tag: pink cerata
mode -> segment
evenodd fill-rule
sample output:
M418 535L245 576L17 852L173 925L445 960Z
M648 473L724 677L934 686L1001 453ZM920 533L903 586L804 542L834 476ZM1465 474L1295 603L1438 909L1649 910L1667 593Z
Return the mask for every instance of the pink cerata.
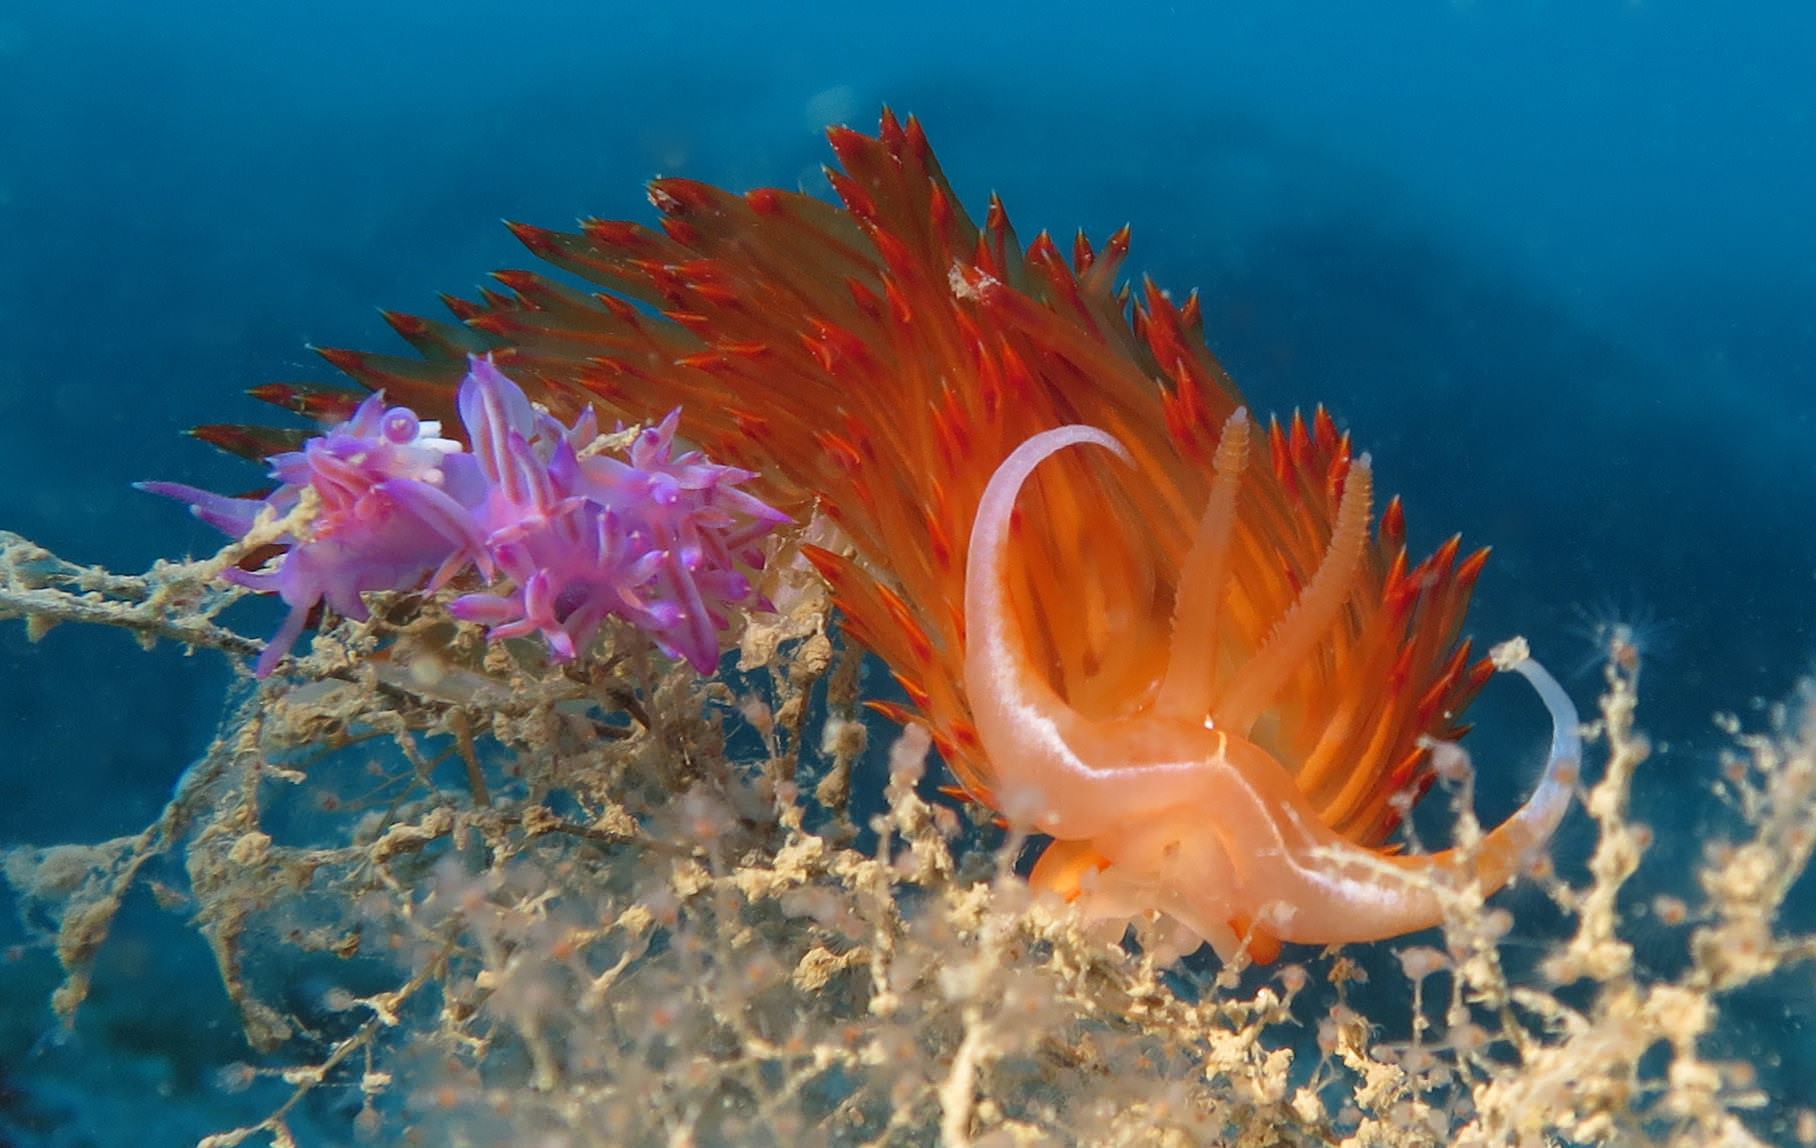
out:
M1067 257L1045 232L1023 247L994 197L980 229L960 206L916 121L885 114L877 137L834 128L836 205L780 189L737 194L681 178L650 185L661 225L587 219L574 233L511 225L534 255L602 290L590 293L532 271L501 271L477 300L447 298L455 322L388 314L416 356L323 352L362 385L449 425L469 354L486 354L553 415L652 420L681 405L689 436L715 459L759 473L751 490L803 523L817 512L839 525L849 547L809 553L832 587L848 634L888 662L911 704L875 703L892 718L925 722L966 794L1051 839L1030 877L1103 921L1156 920L1181 952L1202 942L1269 961L1283 942L1334 943L1391 937L1437 923L1442 909L1421 871L1444 870L1498 889L1545 843L1567 810L1580 747L1570 699L1523 650L1475 660L1460 627L1487 551L1463 556L1455 537L1422 561L1409 558L1399 500L1377 507L1371 467L1327 413L1258 422L1204 343L1197 295L1179 304L1148 282L1132 289L1119 274L1130 244L1126 227L1096 248L1080 234ZM1554 723L1549 757L1533 797L1470 854L1405 855L1387 840L1433 777L1432 746L1462 736L1461 713L1499 664L1535 686ZM309 385L273 384L254 393L303 413L346 418L358 396ZM286 446L279 432L216 425L202 436L252 455Z

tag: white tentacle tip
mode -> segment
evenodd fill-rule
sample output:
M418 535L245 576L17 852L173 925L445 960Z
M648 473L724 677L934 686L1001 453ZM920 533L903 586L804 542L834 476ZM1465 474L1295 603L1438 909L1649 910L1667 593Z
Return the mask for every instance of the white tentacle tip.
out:
M1508 672L1531 657L1529 644L1525 638L1516 636L1493 647L1490 652L1490 657L1497 671Z

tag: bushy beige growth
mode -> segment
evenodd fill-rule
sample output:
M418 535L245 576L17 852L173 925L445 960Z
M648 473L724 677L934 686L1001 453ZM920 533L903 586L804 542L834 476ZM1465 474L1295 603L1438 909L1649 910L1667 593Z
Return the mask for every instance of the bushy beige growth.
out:
M261 1123L212 1135L205 1144L291 1143L299 1107L329 1093L358 1097L357 1130L375 1142L465 1145L1276 1145L1748 1144L1816 1136L1816 1122L1759 1091L1751 1065L1713 1060L1723 995L1816 954L1816 937L1783 934L1778 913L1816 843L1816 705L1803 695L1766 732L1742 733L1719 782L1731 799L1733 835L1646 909L1656 924L1689 932L1687 968L1664 979L1635 963L1623 888L1644 860L1648 834L1626 814L1648 750L1634 723L1639 661L1619 639L1611 652L1587 800L1597 839L1586 875L1535 872L1573 924L1533 975L1510 976L1502 957L1524 940L1520 923L1467 887L1442 890L1454 916L1443 937L1398 948L1414 1014L1372 1016L1357 964L1339 952L1261 972L1230 969L1189 993L1126 943L1081 931L1062 906L1031 902L1011 866L1020 840L993 847L975 818L930 800L926 735L911 726L889 748L885 800L862 791L861 663L830 631L823 598L805 581L780 596L789 613L750 626L740 676L704 682L623 631L580 667L548 667L530 647L487 646L428 599L394 597L364 626L334 625L290 674L249 694L156 823L131 839L7 853L4 871L33 921L47 921L68 977L53 1006L72 1016L122 898L154 857L181 858L189 888L162 892L207 937L254 1054L221 1072L224 1085L281 1075L292 1094ZM216 625L206 567L164 566L139 579L73 567L10 535L0 541L0 616L126 624L140 634L247 653L257 645ZM278 1003L286 970L307 959L347 970L307 1022ZM1469 841L1467 759L1442 754Z

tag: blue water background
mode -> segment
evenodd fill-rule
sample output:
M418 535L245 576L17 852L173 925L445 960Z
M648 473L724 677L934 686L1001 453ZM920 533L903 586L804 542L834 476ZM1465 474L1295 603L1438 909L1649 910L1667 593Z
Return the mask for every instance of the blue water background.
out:
M1022 233L1136 226L1131 266L1177 291L1202 287L1210 342L1262 412L1326 403L1375 457L1379 484L1404 494L1416 542L1432 545L1454 530L1495 548L1471 627L1486 639L1526 633L1543 657L1568 670L1592 653L1582 633L1601 620L1641 620L1654 640L1644 719L1668 750L1647 767L1643 805L1666 849L1690 842L1707 819L1715 710L1750 712L1810 670L1816 611L1816 88L1816 9L1804 4L1560 3L795 6L464 5L313 3L306 5L76 3L0 9L0 524L77 559L137 571L159 556L212 550L206 528L127 484L152 476L244 491L257 472L178 435L197 422L263 417L242 389L275 379L332 377L303 345L394 347L376 306L432 312L437 290L469 291L489 269L530 263L498 218L561 226L583 214L650 219L639 183L655 173L819 190L825 122L871 128L882 102L923 117L946 170L974 213L998 190ZM228 675L220 660L65 626L37 646L0 624L0 844L104 838L141 828L214 728ZM121 1112L205 1093L193 1063L239 1056L203 952L129 930L98 992L105 1020L49 1051L41 1040L51 966L34 954L0 966L0 1090L37 1058L113 1058ZM1484 781L1484 808L1511 807L1543 740L1533 706L1506 687L1484 699L1484 748L1507 761ZM1814 1070L1797 1050L1807 985L1760 996L1755 1040L1783 1051L1767 1082L1790 1092ZM1596 690L1592 672L1571 682L1585 705Z

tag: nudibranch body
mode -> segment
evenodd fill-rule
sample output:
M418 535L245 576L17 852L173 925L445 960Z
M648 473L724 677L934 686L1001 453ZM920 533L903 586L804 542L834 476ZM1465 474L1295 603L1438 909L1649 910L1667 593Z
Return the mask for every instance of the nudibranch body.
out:
M1172 644L1152 705L1141 713L1094 721L1075 712L1029 663L1003 592L1003 570L1016 498L1037 464L1070 445L1093 444L1130 459L1118 441L1094 428L1073 425L1038 434L1011 454L985 488L967 563L967 694L1004 814L1057 837L1032 875L1035 884L1082 902L1087 915L1119 921L1158 913L1167 929L1167 943L1188 950L1207 940L1226 957L1245 943L1269 957L1281 939L1325 943L1379 939L1429 927L1444 918L1435 882L1408 879L1435 872L1497 888L1552 834L1567 809L1580 747L1576 712L1558 684L1514 642L1504 656L1505 666L1529 679L1553 716L1553 744L1541 782L1526 806L1466 852L1387 857L1349 841L1323 822L1286 768L1248 737L1255 710L1241 706L1245 696L1266 704L1267 666L1303 655L1341 609L1372 484L1366 457L1350 469L1329 552L1297 602L1255 657L1242 684L1218 705L1205 696L1194 660L1209 637L1197 625L1214 616L1224 589L1217 574L1180 584ZM1185 563L1188 571L1219 571L1232 523L1228 508L1241 477L1245 412L1226 423L1210 501Z
M1486 552L1463 557L1456 538L1422 561L1410 559L1398 500L1375 512L1372 473L1328 415L1258 422L1204 343L1199 302L1121 283L1127 228L1097 248L1079 235L1068 258L1044 232L1024 248L995 199L981 228L962 209L917 123L885 115L877 138L834 128L836 204L770 188L739 195L680 178L651 185L661 227L590 219L575 234L512 225L531 252L601 290L591 294L532 271L503 271L478 300L448 299L458 323L389 315L417 358L325 351L344 372L429 417L448 415L469 354L488 354L553 414L648 420L683 405L691 438L713 457L758 473L751 489L801 522L816 511L840 526L848 551L807 550L832 587L848 634L887 661L911 704L876 706L897 719L923 721L968 794L1054 837L1032 877L1107 917L1163 915L1228 953L1243 936L1263 956L1276 938L1315 942L1390 935L1431 922L1431 905L1397 871L1465 864L1455 857L1399 858L1385 841L1432 778L1431 745L1461 736L1460 713L1495 668L1460 639L1462 617ZM1487 887L1497 886L1561 816L1574 734L1566 702L1533 663L1521 662L1559 718L1553 766L1534 800L1468 862ZM273 385L258 394L306 413L345 416L354 400L318 386ZM274 433L216 426L201 433L226 446L265 455L284 444Z

